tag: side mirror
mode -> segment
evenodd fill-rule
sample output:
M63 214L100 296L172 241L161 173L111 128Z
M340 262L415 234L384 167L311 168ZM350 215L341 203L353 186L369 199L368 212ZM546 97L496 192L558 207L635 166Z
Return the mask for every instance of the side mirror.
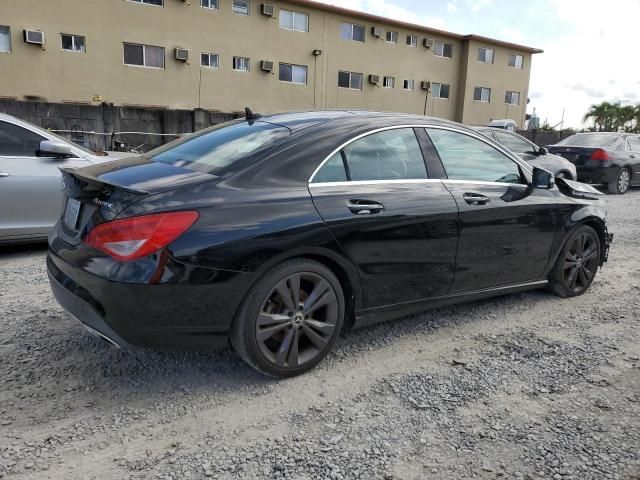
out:
M534 167L532 177L532 184L533 188L542 189L546 189L548 190L554 187L555 183L555 179L553 173L545 169Z
M71 148L71 146L65 143L48 140L40 141L40 146L37 155L44 157L53 157L62 159L72 157L73 155Z
M537 154L541 156L543 155L547 155L548 154L548 150L544 147L539 147Z

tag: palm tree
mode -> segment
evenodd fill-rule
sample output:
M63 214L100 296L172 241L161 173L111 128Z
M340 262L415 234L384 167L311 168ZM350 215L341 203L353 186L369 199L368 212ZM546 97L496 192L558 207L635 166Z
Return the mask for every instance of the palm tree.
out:
M589 122L587 121L592 120L597 131L603 131L607 124L611 105L607 102L603 102L600 104L595 104L591 105L589 109L583 118L583 122Z
M618 130L632 131L640 129L640 104L633 106L622 106L620 102L613 104L605 101L599 104L591 105L589 109L583 118L583 122L593 121L594 125L596 131L620 131Z

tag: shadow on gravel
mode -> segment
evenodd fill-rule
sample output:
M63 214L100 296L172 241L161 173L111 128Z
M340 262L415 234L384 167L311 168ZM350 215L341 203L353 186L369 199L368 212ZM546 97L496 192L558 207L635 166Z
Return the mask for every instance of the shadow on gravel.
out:
M41 242L39 243L34 243L11 245L4 245L0 244L0 258L13 255L32 254L42 253L44 255L47 251L47 242Z
M0 349L0 357L5 366L1 369L8 388L4 398L14 386L18 390L26 386L24 380L28 379L31 385L26 387L34 395L40 397L72 397L86 405L95 405L115 399L120 401L155 402L161 397L176 396L188 400L192 393L194 399L202 395L216 395L225 391L230 393L268 389L283 381L268 378L247 367L230 348L212 352L158 352L147 350L117 350L87 332L70 316L55 309L23 315L24 323L16 326L13 338ZM511 295L443 309L429 311L366 329L346 333L339 340L334 351L312 374L304 377L304 382L322 382L323 375L345 359L387 346L391 346L403 337L437 330L443 327L455 328L473 321L505 315L505 309L528 309L532 303L549 301L552 297L542 291Z

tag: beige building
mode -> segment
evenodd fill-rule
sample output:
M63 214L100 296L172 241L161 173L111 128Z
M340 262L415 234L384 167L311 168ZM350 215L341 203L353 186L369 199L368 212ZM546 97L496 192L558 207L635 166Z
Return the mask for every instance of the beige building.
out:
M304 0L258 2L254 0L0 0L0 98L29 99L76 103L107 102L114 104L188 109L197 108L226 112L241 111L247 104L260 113L304 109L362 109L424 113L468 123L485 123L491 119L512 118L522 127L526 109L532 55L542 51L474 35L459 35Z

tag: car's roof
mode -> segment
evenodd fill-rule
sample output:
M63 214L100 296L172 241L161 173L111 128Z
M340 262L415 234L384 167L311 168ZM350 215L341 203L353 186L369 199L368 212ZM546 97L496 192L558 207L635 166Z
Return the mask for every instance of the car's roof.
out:
M293 131L298 131L308 127L331 123L350 123L356 125L377 124L383 121L393 124L444 124L454 126L461 126L453 122L438 118L413 114L357 110L316 110L314 111L305 111L289 112L265 115L261 116L258 120L283 126Z

